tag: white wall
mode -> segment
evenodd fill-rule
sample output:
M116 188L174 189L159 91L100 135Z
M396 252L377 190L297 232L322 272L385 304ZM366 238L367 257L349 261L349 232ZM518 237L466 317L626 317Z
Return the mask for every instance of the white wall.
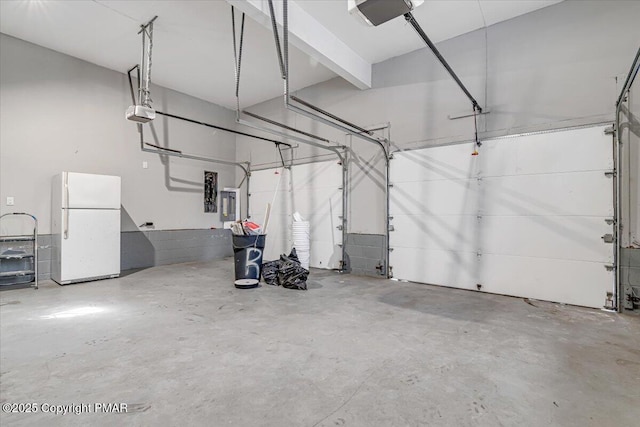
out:
M438 44L442 54L483 107L491 111L479 120L481 138L609 121L614 119L614 103L637 48L639 38L640 2L612 1L567 1ZM298 91L300 97L361 126L390 122L392 140L399 149L473 139L473 122L470 118L451 120L447 116L470 111L470 103L429 50L423 49L374 65L372 90L360 91L339 78ZM352 143L358 159L351 166L349 233L384 233L383 163L375 146L354 138ZM349 138L335 130L284 110L281 97L249 108L254 112L343 143L349 143ZM272 161L272 148L239 137L238 157L252 156L253 161ZM296 156L303 157L323 152L315 148L301 147L295 150Z
M218 171L219 189L237 185L235 167L175 158L162 158L155 154L141 152L135 123L125 120L124 112L131 103L128 81L125 75L1 34L0 39L0 213L22 211L35 214L40 222L40 234L50 233L50 181L52 176L64 170L80 172L117 175L122 176L122 229L129 232L145 221L153 221L157 229L176 229L222 227L218 213L204 213L203 190L203 175L205 170ZM146 124L146 141L193 154L235 161L235 135L159 116L152 124L156 138ZM177 92L154 86L151 93L155 109L229 127L235 127L234 114L229 110ZM15 206L5 206L6 196L15 196ZM148 169L142 169L142 161L148 161Z

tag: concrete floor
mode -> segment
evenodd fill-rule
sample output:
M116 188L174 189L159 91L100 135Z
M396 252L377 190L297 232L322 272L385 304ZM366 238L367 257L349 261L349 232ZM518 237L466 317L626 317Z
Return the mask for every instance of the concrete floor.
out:
M24 289L0 292L1 336L1 403L73 404L127 402L127 414L0 414L1 425L146 425L331 426L499 425L624 426L640 425L640 318L594 310L451 289L365 278L313 270L307 292L265 286L252 290L237 290L232 286L231 260L158 267L132 273L119 279L61 287L47 281L40 290Z

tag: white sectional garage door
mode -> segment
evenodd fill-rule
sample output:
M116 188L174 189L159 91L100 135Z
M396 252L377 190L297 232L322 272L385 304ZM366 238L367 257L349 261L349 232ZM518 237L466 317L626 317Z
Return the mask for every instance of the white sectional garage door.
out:
M272 209L264 257L265 260L277 259L281 253L289 253L292 246L292 214L297 211L310 223L311 240L310 245L310 266L317 268L340 268L342 233L337 227L341 225L342 207L342 166L335 161L328 161L294 166L290 170L272 169L252 172L250 188L251 198L250 204L251 218L256 222L263 224L266 204L272 202L276 186L280 182L275 204Z
M614 273L606 267L613 263L613 244L604 242L601 236L614 232L609 221L613 216L613 189L611 177L604 174L613 168L611 136L604 134L604 126L593 127L488 140L481 147L479 156L471 156L473 144L464 144L395 153L391 165L391 213L394 230L390 234L390 264L395 278L418 282L475 290L479 284L482 291L594 307L603 307L607 293L614 289Z

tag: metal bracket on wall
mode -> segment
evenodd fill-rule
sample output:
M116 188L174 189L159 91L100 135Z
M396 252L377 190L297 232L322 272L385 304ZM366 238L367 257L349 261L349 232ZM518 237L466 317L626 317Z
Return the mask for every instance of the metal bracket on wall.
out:
M614 177L616 176L616 172L614 171L605 171L604 174L606 177Z
M614 242L614 238L613 234L606 234L602 236L601 235L601 239L605 242L603 243L612 243Z
M482 110L481 112L471 113L463 113L455 115L448 115L448 119L450 120L454 120L463 118L472 117L479 115L485 115L490 113L492 111L488 110Z
M614 135L615 133L615 131L614 126L611 126L604 129L604 134L607 135Z
M611 264L608 264L604 265L604 266L607 271L611 271L615 270L615 266Z

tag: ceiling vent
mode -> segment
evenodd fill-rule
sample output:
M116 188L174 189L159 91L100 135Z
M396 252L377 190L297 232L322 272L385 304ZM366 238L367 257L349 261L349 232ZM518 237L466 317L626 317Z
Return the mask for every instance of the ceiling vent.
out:
M395 18L410 12L416 7L422 4L425 0L347 0L349 13L358 16L371 26L377 26Z

